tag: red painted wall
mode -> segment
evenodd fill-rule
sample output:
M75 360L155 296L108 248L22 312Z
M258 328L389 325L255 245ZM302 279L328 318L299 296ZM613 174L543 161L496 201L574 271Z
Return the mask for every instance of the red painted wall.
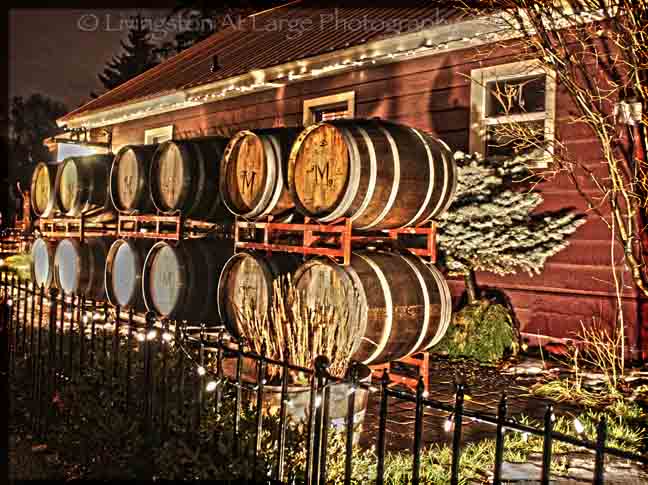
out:
M121 124L114 127L113 144L143 143L145 129L174 124L176 139L216 134L230 135L241 129L301 125L303 99L356 90L356 117L379 117L406 124L434 133L456 150L467 151L470 113L470 69L520 60L519 52L511 49L497 49L497 55L486 55L467 49L446 54L411 60L293 84L282 88L211 103L185 110ZM577 230L569 247L549 260L542 274L532 277L525 274L503 277L486 274L478 274L478 284L502 289L513 303L522 332L561 338L574 338L582 322L590 325L593 319L613 327L617 303L612 275L610 230L595 214L588 213L588 222ZM596 140L584 126L571 124L570 117L577 113L565 92L558 85L556 126L557 136L576 159L598 174L602 174L601 153ZM626 326L628 349L635 356L648 349L648 327L645 321L646 301L640 300L628 273L623 271L621 247L614 245L614 251L619 279L623 282L622 308ZM565 174L559 174L537 187L546 199L539 211L571 207L585 214L587 206ZM583 172L578 177L587 193L595 193L596 189ZM453 293L458 296L462 290L462 282L452 280Z

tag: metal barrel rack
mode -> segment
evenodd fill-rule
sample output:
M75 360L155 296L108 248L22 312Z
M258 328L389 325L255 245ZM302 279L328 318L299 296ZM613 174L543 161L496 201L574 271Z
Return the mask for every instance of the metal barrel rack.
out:
M224 238L232 237L232 224L227 220L220 222L210 222L185 218L182 214L168 215L145 214L137 215L127 215L119 214L117 224L117 233L120 238L142 238L172 240L178 241L187 238L202 237L212 233Z
M38 218L37 225L42 236L49 238L77 238L82 241L87 237L113 236L117 234L117 226L115 222L102 222L88 221L84 215L77 217L51 218Z

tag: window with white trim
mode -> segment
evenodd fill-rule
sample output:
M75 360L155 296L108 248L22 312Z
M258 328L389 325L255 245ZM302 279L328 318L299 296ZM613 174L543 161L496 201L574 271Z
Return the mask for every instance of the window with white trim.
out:
M169 125L167 126L146 130L145 131L145 137L144 144L158 144L173 139L173 125Z
M546 168L553 154L554 144L556 85L554 73L548 70L537 61L531 60L471 70L471 112L470 151L493 157L509 157L517 153L532 150L538 155L533 167Z
M303 107L303 125L305 126L322 121L344 118L353 118L355 114L355 91L351 91L342 93L304 100Z

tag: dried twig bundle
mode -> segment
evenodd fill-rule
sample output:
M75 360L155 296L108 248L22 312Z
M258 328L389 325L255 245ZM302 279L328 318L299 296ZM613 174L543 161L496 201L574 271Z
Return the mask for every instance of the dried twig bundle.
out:
M254 350L260 354L264 341L266 345L266 356L278 360L288 360L290 364L310 368L316 356L323 355L328 357L331 364L329 370L332 375L342 378L346 372L353 353L361 337L360 318L361 305L357 293L350 299L345 290L337 285L330 286L324 294L305 294L296 288L289 274L273 281L274 290L270 314L259 314L251 298L243 303L243 308L235 307L240 328ZM280 374L280 368L271 365L268 370L269 377L274 377ZM355 304L349 305L349 300Z

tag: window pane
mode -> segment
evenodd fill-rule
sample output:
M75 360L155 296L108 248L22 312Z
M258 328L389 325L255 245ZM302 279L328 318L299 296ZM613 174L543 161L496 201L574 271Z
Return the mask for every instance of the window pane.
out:
M497 81L487 82L487 87L489 95L487 101L487 116L500 116L510 114L515 114L537 112L545 111L546 79L545 75L536 76Z
M346 118L351 118L350 113L347 109L346 103L341 105L325 107L317 108L313 109L315 122L326 121L337 119Z
M504 123L489 126L487 130L486 153L487 156L494 156L509 157L521 152L525 152L543 145L544 139L544 121L532 121L530 122Z

